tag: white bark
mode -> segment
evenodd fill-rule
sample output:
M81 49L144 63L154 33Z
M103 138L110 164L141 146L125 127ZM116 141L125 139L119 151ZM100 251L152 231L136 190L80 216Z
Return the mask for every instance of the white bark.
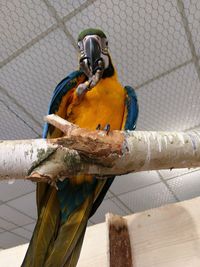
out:
M66 129L61 129L66 135L64 138L44 140L46 139L11 141L0 141L0 179L23 179L40 180L54 183L56 179L60 178L69 177L78 173L85 173L98 176L119 175L127 173L147 170L200 167L200 132L192 132L188 133L180 132L161 132L129 131L125 132L121 131L114 131L107 135L101 131L90 131L85 129L81 129L66 122ZM65 122L64 120L59 121L54 118L57 122L57 127L63 128L59 126Z
M26 176L31 168L39 159L48 158L48 155L56 151L56 146L52 144L47 144L46 140L40 139L34 140L28 140L6 141L0 141L0 179L8 179L13 178L20 179Z

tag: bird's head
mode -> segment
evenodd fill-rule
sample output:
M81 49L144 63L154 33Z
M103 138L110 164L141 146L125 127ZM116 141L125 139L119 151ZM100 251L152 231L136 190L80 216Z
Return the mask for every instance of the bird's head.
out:
M78 46L80 53L80 59L79 63L80 65L80 69L88 76L86 77L90 78L98 72L96 71L101 72L101 78L104 78L112 76L114 74L114 70L108 50L108 41L106 36L103 31L102 31L98 29L94 29L90 28L83 31L79 34L78 41Z

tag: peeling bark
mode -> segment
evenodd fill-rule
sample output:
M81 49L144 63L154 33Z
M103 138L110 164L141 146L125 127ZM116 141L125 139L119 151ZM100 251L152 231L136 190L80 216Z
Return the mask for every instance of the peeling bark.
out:
M65 136L61 138L55 139L56 140L48 139L48 142L64 146L70 149L74 149L83 155L85 155L88 159L90 158L96 162L96 161L100 160L100 162L109 156L112 156L112 161L113 159L123 155L124 137L124 132L116 131L112 131L107 135L105 131L97 130L93 131L79 127L57 116L52 114L45 117L46 120L53 125L58 128L63 132Z
M128 173L149 170L200 167L200 132L169 132L123 131L113 131L107 135L102 131L91 131L87 129L82 129L54 115L50 115L47 119L49 123L53 124L64 132L65 136L61 138L53 139L20 140L18 141L0 141L0 179L30 179L34 181L45 181L55 184L56 179L62 179L66 177L70 177L76 174L81 173L96 175L98 177L113 175L120 175Z

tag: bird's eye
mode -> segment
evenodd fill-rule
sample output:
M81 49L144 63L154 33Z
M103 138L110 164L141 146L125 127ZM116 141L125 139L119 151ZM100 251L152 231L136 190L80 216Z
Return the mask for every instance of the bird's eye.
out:
M106 41L106 46L108 46L108 41Z
M82 50L82 45L80 41L78 44L78 49L81 50Z

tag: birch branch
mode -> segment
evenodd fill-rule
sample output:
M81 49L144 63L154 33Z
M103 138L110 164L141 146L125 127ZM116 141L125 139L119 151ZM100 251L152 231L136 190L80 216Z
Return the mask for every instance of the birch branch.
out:
M136 131L111 131L108 135L103 131L92 131L80 128L54 115L49 115L46 120L64 132L65 136L61 138L53 139L20 140L18 141L0 141L0 179L29 179L35 181L43 181L55 184L56 179L63 179L80 173L96 175L98 177L114 175L120 175L128 173L149 170L200 167L200 132L158 132Z

